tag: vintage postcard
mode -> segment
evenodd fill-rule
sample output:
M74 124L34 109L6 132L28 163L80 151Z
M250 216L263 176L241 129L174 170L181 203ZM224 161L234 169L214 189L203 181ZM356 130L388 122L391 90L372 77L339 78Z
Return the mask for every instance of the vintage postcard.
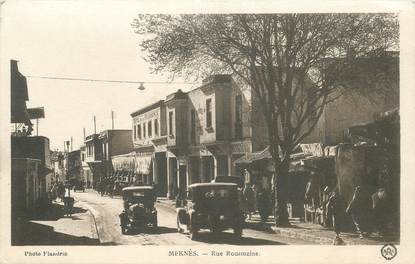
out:
M414 47L415 6L413 1L383 1L365 2L317 1L290 3L279 1L111 1L2 1L1 6L0 34L1 64L1 161L1 238L0 263L389 263L413 263L415 231L412 166L413 151Z

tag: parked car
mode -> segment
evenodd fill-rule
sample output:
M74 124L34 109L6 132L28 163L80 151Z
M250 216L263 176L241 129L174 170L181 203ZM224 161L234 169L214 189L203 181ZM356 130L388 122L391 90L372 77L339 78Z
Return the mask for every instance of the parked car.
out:
M244 223L244 217L238 197L238 188L237 184L231 183L196 183L198 184L193 184L188 187L187 200L183 203L185 207L177 208L177 223L178 231L181 232L186 228L189 233L192 240L196 238L197 234L200 229L209 229L213 232L219 232L228 229L233 229L235 235L240 237L242 234Z
M218 182L229 183L233 183L237 184L239 188L243 188L244 184L244 179L243 177L235 176L224 176L220 175L222 176L217 176L210 182Z
M76 181L73 186L73 190L76 191L81 191L85 192L85 184L81 181Z
M156 201L156 197L155 192L153 187L149 186L133 186L129 187L122 188L122 195L124 202L124 210L119 214L120 220L121 231L124 235L128 230L133 229L141 228L149 226L156 227L158 226L157 215L157 211L154 205Z

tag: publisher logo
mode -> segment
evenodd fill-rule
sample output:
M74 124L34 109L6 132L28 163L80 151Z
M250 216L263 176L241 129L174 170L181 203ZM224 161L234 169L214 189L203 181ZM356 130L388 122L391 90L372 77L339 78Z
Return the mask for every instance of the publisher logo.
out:
M397 248L392 244L387 244L382 247L381 252L382 256L387 260L390 260L394 258L397 254Z

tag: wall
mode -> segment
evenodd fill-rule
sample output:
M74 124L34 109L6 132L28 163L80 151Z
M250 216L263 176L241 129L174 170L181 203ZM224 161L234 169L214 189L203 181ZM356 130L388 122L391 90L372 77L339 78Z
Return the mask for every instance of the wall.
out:
M212 88L215 92L215 104L216 105L212 106L213 110L213 115L215 115L215 119L214 128L216 132L216 140L218 141L231 140L232 136L232 126L233 128L232 118L235 114L233 109L231 109L231 98L232 88L231 83L220 83L218 84L213 84Z
M165 110L164 110L166 106L162 105L158 107L137 115L133 117L132 123L131 138L133 140L133 144L138 146L139 145L151 145L151 139L163 136L167 134ZM139 123L141 126L141 140L138 136L138 131L136 137L134 139L134 126L137 126ZM152 129L152 135L150 138L148 135L148 122L151 121ZM154 125L155 119L157 119L159 131L158 130L158 135L155 135ZM145 122L145 128L146 130L145 137L143 137L144 133L143 132L143 125Z
M304 141L306 143L316 142L320 141L327 145L334 145L342 141L343 137L343 131L352 126L373 122L375 115L399 107L399 59L391 57L377 59L372 62L364 61L361 65L356 67L355 79L351 79L347 86L347 92L342 95L337 99L327 105L321 118L313 131ZM353 91L365 92L366 96L361 95ZM368 62L371 66L367 67Z
M124 154L132 152L133 148L132 137L132 131L130 130L108 130L109 142L109 157L117 155Z
M207 85L200 88L193 90L188 93L189 99L189 112L193 108L196 112L196 118L197 122L196 131L196 138L200 139L196 142L203 143L208 143L216 141L216 102L215 92L212 86ZM212 118L212 127L209 129L206 128L206 100L211 98Z
M37 159L41 160L43 165L50 166L50 160L49 139L42 136L36 136L34 137L11 137L12 141L11 152L12 158L28 158Z

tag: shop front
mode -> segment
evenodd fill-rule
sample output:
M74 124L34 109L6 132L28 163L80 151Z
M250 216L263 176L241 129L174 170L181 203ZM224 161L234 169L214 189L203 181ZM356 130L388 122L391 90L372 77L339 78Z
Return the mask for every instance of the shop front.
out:
M134 157L135 165L135 171L134 184L137 185L153 185L154 181L153 176L153 153L150 152L146 153L141 152L137 152Z

